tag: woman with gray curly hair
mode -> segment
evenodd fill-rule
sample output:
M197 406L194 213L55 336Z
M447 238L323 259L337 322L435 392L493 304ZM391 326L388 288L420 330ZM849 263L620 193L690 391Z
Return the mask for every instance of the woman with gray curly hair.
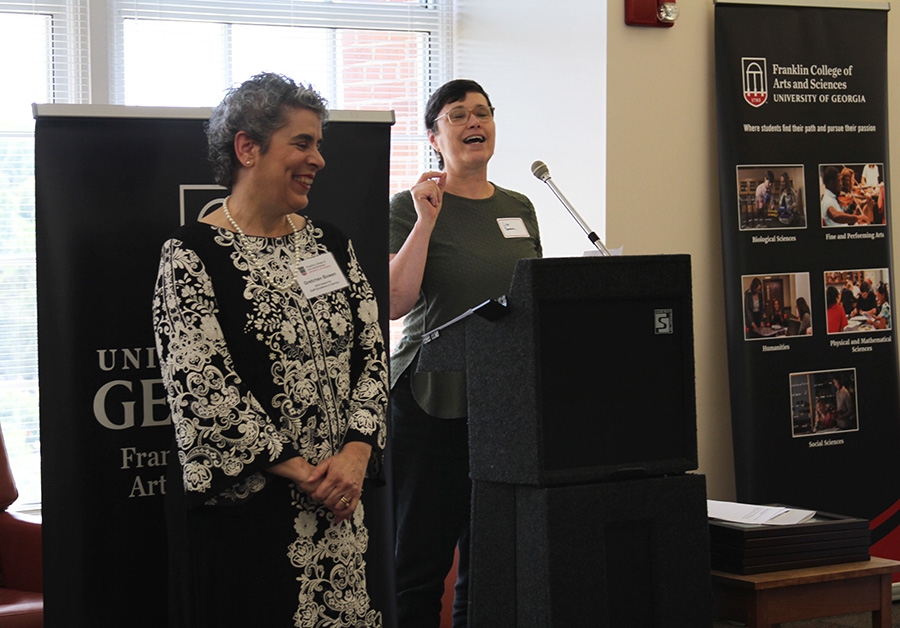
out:
M364 480L381 481L387 398L387 367L374 294L357 261L352 244L335 226L300 215L324 161L319 151L327 108L315 90L278 74L257 75L229 91L209 120L207 132L216 181L231 190L222 206L194 223L178 229L163 246L153 305L157 349L175 432L166 497L170 563L170 626L195 628L240 626L381 627L381 613L370 607L363 556L368 542L361 499Z

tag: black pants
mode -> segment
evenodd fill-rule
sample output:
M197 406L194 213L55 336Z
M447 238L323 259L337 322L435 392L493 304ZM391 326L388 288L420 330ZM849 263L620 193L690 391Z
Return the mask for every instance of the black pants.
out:
M405 372L391 394L392 437L391 448L395 516L397 531L395 550L398 628L437 628L439 624L444 580L452 565L454 549L459 548L459 576L456 584L453 617L453 628L465 628L467 616L469 539L471 499L468 458L468 429L466 419L440 419L427 414L415 401L410 390L409 375Z

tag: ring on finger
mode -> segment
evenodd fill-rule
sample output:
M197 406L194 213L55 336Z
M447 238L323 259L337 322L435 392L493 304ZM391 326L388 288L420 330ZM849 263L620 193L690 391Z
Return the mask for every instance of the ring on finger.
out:
M340 502L344 504L345 507L350 505L351 501L351 500L348 499L346 495L342 495L340 498Z

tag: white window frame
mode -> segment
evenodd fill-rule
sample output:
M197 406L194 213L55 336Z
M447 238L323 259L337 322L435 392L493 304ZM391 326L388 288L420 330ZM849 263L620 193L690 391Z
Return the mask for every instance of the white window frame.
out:
M121 104L124 100L124 20L132 18L156 19L163 17L200 21L307 26L335 28L413 31L426 33L426 58L422 60L422 96L423 100L452 75L453 0L421 0L418 4L349 2L311 2L307 0L232 1L186 0L179 2L139 0L45 0L41 2L8 2L0 0L0 13L47 14L53 17L53 48L51 54L51 103L98 104ZM393 134L393 141L406 143L423 142L426 161L432 159L423 124L418 120L419 133L409 135ZM188 5L188 11L179 10L178 5ZM419 168L433 167L432 163L424 163ZM258 15L263 8L268 12L264 17Z
M427 33L427 57L422 65L424 91L429 94L450 77L452 61L452 0L420 0L419 4L354 2L312 2L301 0L236 1L186 0L163 2L159 0L90 0L92 5L106 5L105 42L108 46L110 63L105 103L121 105L124 101L124 77L117 66L124 49L124 20L129 19L158 19L280 26L314 26L320 28L413 31ZM92 32L96 33L98 24L92 19Z

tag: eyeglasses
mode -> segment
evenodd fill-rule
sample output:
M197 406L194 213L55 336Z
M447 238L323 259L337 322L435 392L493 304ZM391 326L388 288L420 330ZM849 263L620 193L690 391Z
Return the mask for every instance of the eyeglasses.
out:
M447 112L437 117L434 122L445 116L450 124L456 126L464 124L469 120L470 115L475 115L479 122L485 123L492 120L495 108L484 105L479 105L470 110L462 106L454 107Z

